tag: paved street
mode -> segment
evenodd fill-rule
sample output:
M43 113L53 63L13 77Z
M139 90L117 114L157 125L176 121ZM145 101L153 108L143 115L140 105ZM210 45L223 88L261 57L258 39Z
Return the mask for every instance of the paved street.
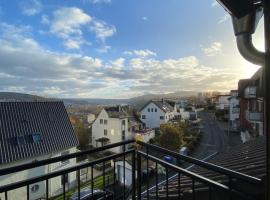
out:
M201 124L202 128L203 135L201 141L201 142L192 155L194 157L201 159L206 157L214 153L215 152L219 152L226 149L228 145L228 139L227 134L224 130L224 128L225 127L221 128L220 124L216 121L213 113L201 112L200 111L199 116L202 120Z

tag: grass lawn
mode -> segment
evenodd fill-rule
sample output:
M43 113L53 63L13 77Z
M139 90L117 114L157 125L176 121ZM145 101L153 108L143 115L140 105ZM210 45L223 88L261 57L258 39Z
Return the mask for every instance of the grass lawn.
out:
M96 189L102 189L103 187L103 176L101 176L103 175L99 176L95 178L94 177L93 184L93 188ZM105 173L105 186L107 181L108 180L112 180L113 178L113 171L108 171L110 172ZM66 198L70 197L74 192L77 192L77 187L74 188L69 190L64 194L66 194ZM91 188L91 181L89 181L85 183L81 183L81 189L86 188L86 187ZM56 197L52 197L51 199L56 200L63 200L63 195L63 194Z

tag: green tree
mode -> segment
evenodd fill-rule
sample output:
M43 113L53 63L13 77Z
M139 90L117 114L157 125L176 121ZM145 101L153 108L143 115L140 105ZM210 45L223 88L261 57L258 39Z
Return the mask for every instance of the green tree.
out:
M80 145L80 149L86 149L86 148L90 141L89 142L90 134L90 129L84 126L84 124L79 120L77 120L75 124L75 132L78 138Z
M164 124L160 126L161 134L159 140L161 142L159 142L162 147L169 149L174 151L179 149L182 143L182 134L183 134L178 127L174 126L173 124L167 123L169 124Z

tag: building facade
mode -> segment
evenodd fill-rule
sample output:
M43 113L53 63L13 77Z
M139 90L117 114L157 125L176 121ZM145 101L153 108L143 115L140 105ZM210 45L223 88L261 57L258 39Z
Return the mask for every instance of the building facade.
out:
M140 111L141 118L140 118L143 123L144 123L146 128L159 128L161 124L166 123L170 120L174 118L174 107L173 107L168 103L164 100L158 101L151 100L153 101L150 101L145 105L143 107Z
M135 118L130 111L128 107L120 106L113 107L107 107L102 110L95 120L92 126L92 145L95 147L99 147L110 143L114 143L119 142L125 140L131 139L135 136L133 133L141 128L141 123L137 120ZM122 151L121 147L117 147L112 149L113 152L118 153Z
M1 114L0 112L0 134L2 138L0 142L0 169L2 169L24 164L76 152L76 148L79 144L70 122L63 103L61 102L2 102L0 105ZM0 177L0 186L4 185L22 180L31 178L66 168L76 164L76 159L71 159L69 160L55 163L44 166L22 171L21 172L5 175ZM50 196L54 196L62 192L64 183L67 189L75 186L76 182L76 173L70 173L65 178L59 177L49 180L49 184L48 189ZM29 200L45 199L46 189L45 181L43 181L29 186ZM26 191L24 187L13 191L9 193L9 199L20 199L21 196L26 196ZM0 198L4 200L4 194L0 194Z

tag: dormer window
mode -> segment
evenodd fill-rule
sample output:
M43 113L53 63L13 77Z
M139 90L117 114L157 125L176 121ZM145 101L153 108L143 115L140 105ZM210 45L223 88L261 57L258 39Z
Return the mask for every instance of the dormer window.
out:
M31 135L32 137L33 142L36 143L40 142L41 140L41 134L39 133L35 133Z

